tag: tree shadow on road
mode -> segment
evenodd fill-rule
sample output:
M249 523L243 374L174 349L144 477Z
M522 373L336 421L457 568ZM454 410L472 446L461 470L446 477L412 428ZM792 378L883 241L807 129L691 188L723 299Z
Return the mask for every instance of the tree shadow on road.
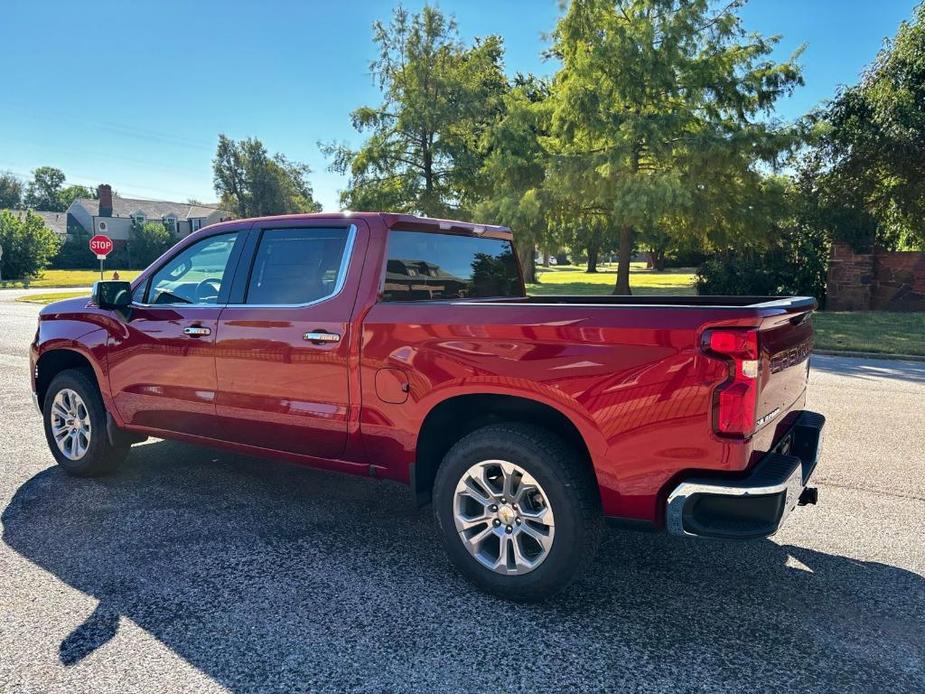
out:
M907 570L764 541L743 544L681 540L654 534L609 530L592 571L563 594L541 605L517 605L480 594L452 571L439 546L429 510L414 510L409 492L399 485L317 472L165 441L137 447L117 475L97 480L68 479L58 468L46 469L21 486L2 515L4 540L14 550L71 586L99 600L99 607L61 643L59 659L69 667L116 637L120 617L127 617L216 681L235 691L466 689L524 690L686 689L921 690L925 683L925 579Z

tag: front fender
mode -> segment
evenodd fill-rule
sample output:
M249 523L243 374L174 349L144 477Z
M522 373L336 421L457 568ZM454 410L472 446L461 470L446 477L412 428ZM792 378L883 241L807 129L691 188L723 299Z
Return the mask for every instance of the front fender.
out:
M41 367L42 358L53 351L66 350L79 354L89 363L93 371L103 399L104 404L119 426L123 425L121 418L116 410L111 396L107 365L109 333L107 329L81 321L65 319L40 322L34 353L33 384L37 370Z

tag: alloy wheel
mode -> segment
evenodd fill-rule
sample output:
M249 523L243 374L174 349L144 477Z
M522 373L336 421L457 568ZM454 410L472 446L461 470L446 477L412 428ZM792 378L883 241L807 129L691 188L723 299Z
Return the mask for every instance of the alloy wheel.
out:
M64 388L55 395L49 414L52 434L60 452L68 459L74 461L80 460L86 453L89 447L91 438L91 427L90 416L85 403L77 392L69 388Z
M553 543L555 531L554 515L546 493L536 479L520 466L505 460L485 460L472 465L462 476L456 487L453 510L455 527L465 547L473 557L488 569L504 575L524 575L537 568L548 555Z

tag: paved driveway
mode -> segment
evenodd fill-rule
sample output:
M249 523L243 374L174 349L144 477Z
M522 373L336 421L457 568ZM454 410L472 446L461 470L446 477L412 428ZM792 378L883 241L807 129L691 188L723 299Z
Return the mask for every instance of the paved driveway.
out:
M750 543L698 542L610 529L591 573L557 599L540 606L514 605L483 596L453 572L438 545L429 509L414 510L409 492L395 484L328 474L159 440L137 447L117 475L97 480L69 479L53 466L28 394L26 347L34 331L37 306L0 303L0 420L2 539L0 546L0 690L51 692L365 690L561 691L694 690L924 691L925 672L925 364L816 357L809 404L829 417L824 459L817 471L820 505L796 510L776 539Z

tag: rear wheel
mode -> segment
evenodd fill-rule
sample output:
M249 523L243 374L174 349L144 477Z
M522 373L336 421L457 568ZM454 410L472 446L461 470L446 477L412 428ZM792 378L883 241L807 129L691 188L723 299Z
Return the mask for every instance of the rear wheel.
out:
M437 473L434 491L435 514L449 555L456 567L480 588L505 598L523 601L540 600L562 589L586 568L594 554L600 537L602 521L596 485L586 463L565 441L537 427L521 424L502 424L483 427L458 441L446 455Z
M77 476L93 476L107 472L124 459L129 447L125 445L113 446L107 434L107 416L100 393L94 380L83 369L68 369L56 375L49 386L44 399L43 416L47 442L56 462L70 474Z

